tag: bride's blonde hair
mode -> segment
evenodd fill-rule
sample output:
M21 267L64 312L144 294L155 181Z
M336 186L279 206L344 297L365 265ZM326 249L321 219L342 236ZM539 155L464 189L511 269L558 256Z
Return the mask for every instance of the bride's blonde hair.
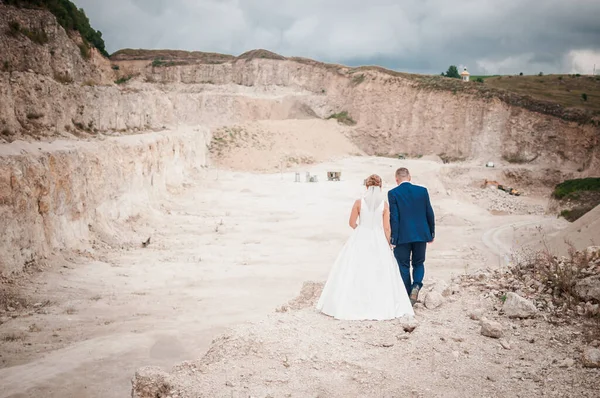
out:
M377 186L381 188L382 186L382 181L381 177L375 174L374 174L370 176L365 180L365 185L367 188L373 186Z

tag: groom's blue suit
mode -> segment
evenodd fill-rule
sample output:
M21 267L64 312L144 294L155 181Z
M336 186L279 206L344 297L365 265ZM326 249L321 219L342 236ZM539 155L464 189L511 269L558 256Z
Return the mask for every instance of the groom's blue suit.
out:
M395 246L394 253L399 265L402 278L409 296L413 287L421 288L424 275L424 263L427 243L433 241L435 234L435 225L434 214L427 189L423 187L414 185L409 182L404 182L388 192L388 197L390 212L391 238L391 244ZM412 280L410 272L411 254L413 271Z

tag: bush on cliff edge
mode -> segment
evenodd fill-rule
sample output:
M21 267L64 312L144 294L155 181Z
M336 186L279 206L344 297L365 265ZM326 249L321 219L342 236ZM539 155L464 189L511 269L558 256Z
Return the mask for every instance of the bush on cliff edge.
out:
M100 31L96 31L90 26L90 22L83 9L78 9L70 0L3 0L4 4L25 8L44 8L50 11L56 18L59 24L67 31L74 30L80 33L85 43L89 43L99 50L104 56L109 57L105 48L105 44Z

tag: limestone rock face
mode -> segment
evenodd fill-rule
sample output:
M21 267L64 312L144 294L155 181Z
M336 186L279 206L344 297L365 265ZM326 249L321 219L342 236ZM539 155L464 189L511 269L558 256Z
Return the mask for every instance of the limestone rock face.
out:
M43 263L45 258L54 252L64 248L86 250L96 235L106 242L120 246L125 239L112 226L115 221L122 221L143 211L144 207L165 193L168 185L181 184L184 178L194 173L206 164L207 143L211 141L208 129L190 128L176 132L151 133L106 139L100 142L88 142L56 141L52 143L14 143L0 148L0 219L2 223L0 238L0 275L7 276L20 271L25 264Z
M92 233L109 229L107 219L127 217L142 197L159 195L167 180L205 164L208 128L254 122L327 118L347 111L343 134L361 154L399 153L492 158L519 151L522 156L536 158L536 165L569 173L586 166L583 174L595 175L600 169L599 151L589 150L597 144L598 126L572 123L547 114L530 111L516 103L490 100L474 92L433 91L408 76L373 68L364 69L357 80L356 69L305 60L281 57L267 52L253 52L241 57L212 55L213 59L190 59L174 65L155 67L150 57L116 57L110 61L92 49L89 60L81 54L78 35L65 31L48 11L16 8L0 4L0 217L3 229L0 238L0 274L7 275L60 249L86 247ZM13 21L28 29L42 29L49 41L38 45L23 34L7 34ZM201 134L167 134L187 126L200 126ZM446 298L453 290L445 288L438 292ZM398 140L398 126L402 126L403 139ZM323 140L322 146L332 146Z
M594 300L600 303L600 275L595 275L580 280L576 282L575 287L575 292L581 299L586 300Z

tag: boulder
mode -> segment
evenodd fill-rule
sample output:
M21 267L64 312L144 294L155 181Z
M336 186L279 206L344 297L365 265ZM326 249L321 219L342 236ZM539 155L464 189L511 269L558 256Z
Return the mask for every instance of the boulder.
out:
M485 312L484 310L480 308L477 308L470 311L469 315L470 319L478 321L481 320Z
M581 299L585 301L594 300L600 302L600 275L595 275L580 280L575 283L575 292Z
M590 257L594 258L595 257L600 257L600 246L590 246L586 248L586 254Z
M427 309L434 309L439 307L443 304L444 300L444 298L441 293L437 291L433 291L428 293L425 299L425 305Z
M502 309L506 315L512 318L527 318L534 317L538 314L538 310L534 304L530 301L512 292L506 294L506 299L502 308Z
M589 347L584 350L582 358L583 366L590 368L600 368L600 348Z
M480 323L481 327L481 334L487 337L496 338L501 338L503 335L503 329L502 325L498 322L489 320L483 318Z

